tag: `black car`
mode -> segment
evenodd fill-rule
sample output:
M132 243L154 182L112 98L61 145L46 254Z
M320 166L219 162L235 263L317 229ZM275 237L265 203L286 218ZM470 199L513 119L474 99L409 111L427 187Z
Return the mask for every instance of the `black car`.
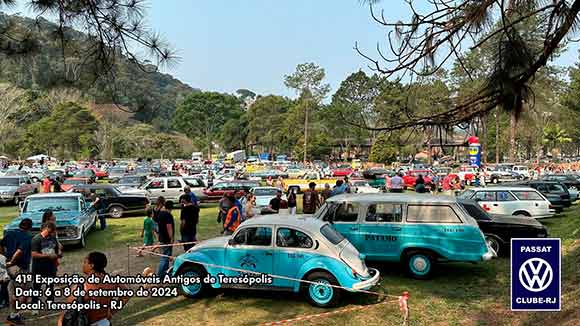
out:
M580 177L576 176L577 175L563 174L556 174L552 175L547 175L542 177L542 180L555 181L559 182L563 184L567 187L569 188L574 187L579 190L580 190Z
M551 208L555 209L557 213L562 212L565 207L570 207L572 203L571 199L570 194L566 186L556 181L550 181L539 180L535 181L520 182L516 185L520 185L533 188L537 190L545 196L549 200L551 204Z
M499 215L490 215L484 210L474 200L460 199L458 201L472 217L476 220L490 247L499 255L508 253L511 238L546 238L548 234L546 227L536 220L528 217L507 216Z
M94 192L105 203L104 212L109 214L108 217L119 218L129 214L142 213L146 211L149 204L149 201L146 196L128 194L124 194L113 185L99 184L85 184L81 185L75 185L70 191L83 193L89 200Z

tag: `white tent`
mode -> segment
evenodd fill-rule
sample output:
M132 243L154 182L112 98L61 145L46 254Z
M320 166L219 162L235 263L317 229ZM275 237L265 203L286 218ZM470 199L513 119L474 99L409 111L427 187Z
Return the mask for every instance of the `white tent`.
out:
M56 161L57 159L44 154L41 154L33 156L27 158L27 160L34 161L46 160L51 161Z

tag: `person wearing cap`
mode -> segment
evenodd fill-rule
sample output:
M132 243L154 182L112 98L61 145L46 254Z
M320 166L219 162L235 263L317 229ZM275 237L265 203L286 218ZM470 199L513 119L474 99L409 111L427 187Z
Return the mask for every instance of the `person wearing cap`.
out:
M17 276L22 273L28 273L31 260L31 242L32 236L30 233L32 226L32 219L26 218L21 220L18 230L7 230L4 237L0 242L2 252L6 258L6 267L10 280L8 284L8 289L10 312L6 319L6 323L15 325L24 324L23 318L16 309L16 300L24 302L25 298L18 298L15 293L16 285L15 281ZM19 284L21 288L24 286Z
M233 234L241 222L241 212L236 204L236 199L232 194L226 197L230 208L227 213L225 219L223 226L223 235L229 235Z

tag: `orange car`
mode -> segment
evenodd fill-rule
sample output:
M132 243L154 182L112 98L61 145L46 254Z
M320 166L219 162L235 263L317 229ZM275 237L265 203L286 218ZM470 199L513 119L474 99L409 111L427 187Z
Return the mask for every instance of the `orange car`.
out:
M73 177L71 178L65 179L62 185L61 184L61 189L66 192L66 191L70 190L73 186L83 184L89 184L89 178L83 178Z

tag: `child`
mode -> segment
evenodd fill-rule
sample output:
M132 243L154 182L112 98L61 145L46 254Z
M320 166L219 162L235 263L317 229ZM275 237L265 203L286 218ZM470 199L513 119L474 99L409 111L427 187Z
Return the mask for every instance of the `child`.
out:
M141 236L143 239L144 246L152 246L154 243L154 225L155 223L152 218L154 213L153 209L148 209L146 218L144 219L143 228L141 234ZM143 257L142 253L143 252L139 251L137 256L139 257Z

